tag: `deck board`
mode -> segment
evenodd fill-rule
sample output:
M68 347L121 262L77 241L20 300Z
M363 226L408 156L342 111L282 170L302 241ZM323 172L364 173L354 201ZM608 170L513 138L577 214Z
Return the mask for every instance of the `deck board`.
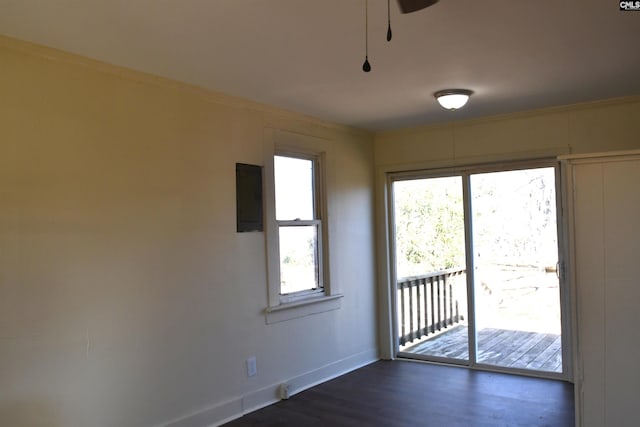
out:
M537 370L548 372L562 372L561 336L556 334L488 328L478 331L478 362L503 367ZM467 360L469 356L467 340L467 327L463 325L458 325L432 338L420 341L401 350L402 352L412 354L443 357L460 360Z

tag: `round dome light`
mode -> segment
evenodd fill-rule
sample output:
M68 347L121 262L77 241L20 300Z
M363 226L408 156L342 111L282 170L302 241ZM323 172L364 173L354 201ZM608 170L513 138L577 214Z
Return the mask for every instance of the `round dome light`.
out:
M445 90L441 90L433 94L440 105L444 108L449 110L454 111L464 106L467 102L469 98L473 93L473 91L465 89L447 89Z

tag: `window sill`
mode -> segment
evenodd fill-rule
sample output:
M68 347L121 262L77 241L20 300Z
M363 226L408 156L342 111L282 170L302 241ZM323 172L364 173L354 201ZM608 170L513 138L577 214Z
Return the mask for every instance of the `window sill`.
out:
M295 302L285 303L275 306L265 308L266 323L271 324L319 313L340 309L342 294L336 294L309 298Z

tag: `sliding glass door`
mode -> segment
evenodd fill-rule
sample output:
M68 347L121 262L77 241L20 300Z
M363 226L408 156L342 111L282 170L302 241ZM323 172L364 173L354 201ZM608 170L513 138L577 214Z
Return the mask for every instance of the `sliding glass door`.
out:
M467 170L436 176L425 174L395 175L392 181L393 218L398 355L406 357L507 369L562 374L562 339L558 244L556 165L547 163L524 168Z
M396 244L397 306L400 350L437 358L468 360L469 355L468 336L465 237L462 176L451 176L397 181L394 185L394 208Z
M474 174L470 176L474 259L475 322L477 334L477 362L502 367L558 372L562 372L561 329L559 279L557 274L558 256L558 243L555 184L555 168L541 168Z

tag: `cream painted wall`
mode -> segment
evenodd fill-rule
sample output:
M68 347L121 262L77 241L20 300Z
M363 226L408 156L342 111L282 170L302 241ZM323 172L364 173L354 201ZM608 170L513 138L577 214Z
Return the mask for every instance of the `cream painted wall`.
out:
M387 358L394 354L390 339L391 311L389 289L390 278L388 245L386 176L387 172L438 168L482 163L553 157L569 153L589 153L640 148L640 133L637 128L640 121L640 97L636 96L564 107L559 107L494 117L377 133L374 142L376 174L378 257L378 271L380 308L379 333L381 345L381 356Z
M373 218L373 148L370 134L300 116L6 38L0 39L0 425L43 426L150 426L154 425L205 426L273 401L277 384L290 380L295 390L377 359ZM268 127L330 139L335 154L333 207L336 217L330 220L330 276L344 294L340 309L266 326L263 311L267 303L265 245L263 233L235 233L235 162L263 164L263 132ZM257 355L258 377L246 378L245 358Z
M375 136L375 164L387 170L420 167L438 167L501 160L509 160L547 156L551 154L582 153L640 148L640 137L637 126L640 121L640 97L629 97L564 107L552 108L528 112L395 131L381 132Z

